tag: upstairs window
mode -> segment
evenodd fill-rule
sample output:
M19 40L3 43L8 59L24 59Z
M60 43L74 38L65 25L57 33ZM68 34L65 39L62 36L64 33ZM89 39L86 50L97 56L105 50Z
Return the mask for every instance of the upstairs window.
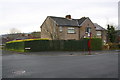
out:
M101 31L97 31L97 36L101 36Z
M59 27L59 28L60 33L61 32L63 31L62 26Z
M90 33L91 31L91 27L86 27L86 33Z
M68 33L75 33L75 28L71 27L68 27Z

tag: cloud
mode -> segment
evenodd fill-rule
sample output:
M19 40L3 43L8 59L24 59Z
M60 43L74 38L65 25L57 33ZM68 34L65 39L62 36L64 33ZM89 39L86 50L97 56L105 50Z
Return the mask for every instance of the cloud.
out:
M109 22L111 22L115 24L117 24L117 14L118 16L117 8L117 4L118 0L81 0L83 1L79 0L1 0L0 3L0 11L3 13L0 13L1 16L0 17L1 18L0 21L1 22L0 27L1 32L0 34L3 33L9 32L9 29L15 27L23 32L38 31L40 26L43 22L47 16L54 16L63 17L67 14L71 14L73 18L80 18L84 16L90 17L94 22L98 23L104 27L105 27L107 21L106 20L107 17L109 20Z

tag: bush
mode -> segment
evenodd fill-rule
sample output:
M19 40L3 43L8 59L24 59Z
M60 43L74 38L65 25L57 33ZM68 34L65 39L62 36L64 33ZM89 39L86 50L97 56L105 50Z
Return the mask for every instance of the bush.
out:
M47 38L38 38L34 39L29 39L19 40L15 40L7 42L5 43L10 43L19 42L28 41L41 40L50 40Z
M24 42L22 41L18 42L20 41L16 42L14 42L6 43L5 48L5 49L17 51L24 52Z
M25 41L25 48L31 48L26 50L24 51L35 52L42 51L49 50L49 44L48 40L35 40L31 41Z
M16 50L20 51L31 52L46 51L87 51L88 49L88 40L90 39L85 38L87 39L75 40L49 40L45 39L47 40L43 39L35 39L19 40L7 42L5 48L6 46L6 49ZM101 50L102 48L102 40L98 38L92 38L91 43L91 50Z
M120 49L120 44L116 43L109 43L109 47L111 48L108 49L113 50Z
M13 40L13 41L10 41L6 43L6 45L5 45L5 49L7 49L7 50L20 51L20 52L24 52L28 50L25 50L26 47L27 47L27 43L29 46L31 45L32 47L34 46L35 47L33 44L30 44L31 41L33 43L34 41L38 41L38 40L48 40L47 38L37 38L37 39L24 39L24 40ZM38 44L37 42L36 44ZM29 44L30 44L30 45ZM32 46L33 45L33 46Z
M100 38L92 38L91 41L91 50L94 50L92 51L97 50L102 50L102 39ZM87 40L88 43L89 38L85 38L83 39Z
M93 50L102 50L102 39L98 38L93 38L91 42L92 51Z

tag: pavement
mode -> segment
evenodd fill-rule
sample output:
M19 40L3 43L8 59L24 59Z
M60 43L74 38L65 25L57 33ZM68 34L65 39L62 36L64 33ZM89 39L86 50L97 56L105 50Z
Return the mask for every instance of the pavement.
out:
M38 52L24 53L8 51L3 51L2 62L2 77L5 78L118 78L118 57L119 51L94 51L93 50L92 55L87 55L88 52Z

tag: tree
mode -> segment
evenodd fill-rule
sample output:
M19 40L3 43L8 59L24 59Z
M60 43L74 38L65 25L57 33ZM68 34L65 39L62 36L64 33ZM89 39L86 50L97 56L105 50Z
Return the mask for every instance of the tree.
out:
M51 40L59 40L60 38L58 25L57 27L54 21L53 23L50 18L48 21L44 22L44 24L42 30L46 36L47 35Z
M115 41L116 36L115 35L116 32L114 27L112 26L114 25L109 25L108 23L107 28L107 32L108 38L108 42L110 42L114 43Z
M20 33L20 30L16 29L17 28L13 28L11 29L10 30L11 35L12 34L16 33Z
M40 37L40 33L42 32L32 32L31 35L36 38Z

